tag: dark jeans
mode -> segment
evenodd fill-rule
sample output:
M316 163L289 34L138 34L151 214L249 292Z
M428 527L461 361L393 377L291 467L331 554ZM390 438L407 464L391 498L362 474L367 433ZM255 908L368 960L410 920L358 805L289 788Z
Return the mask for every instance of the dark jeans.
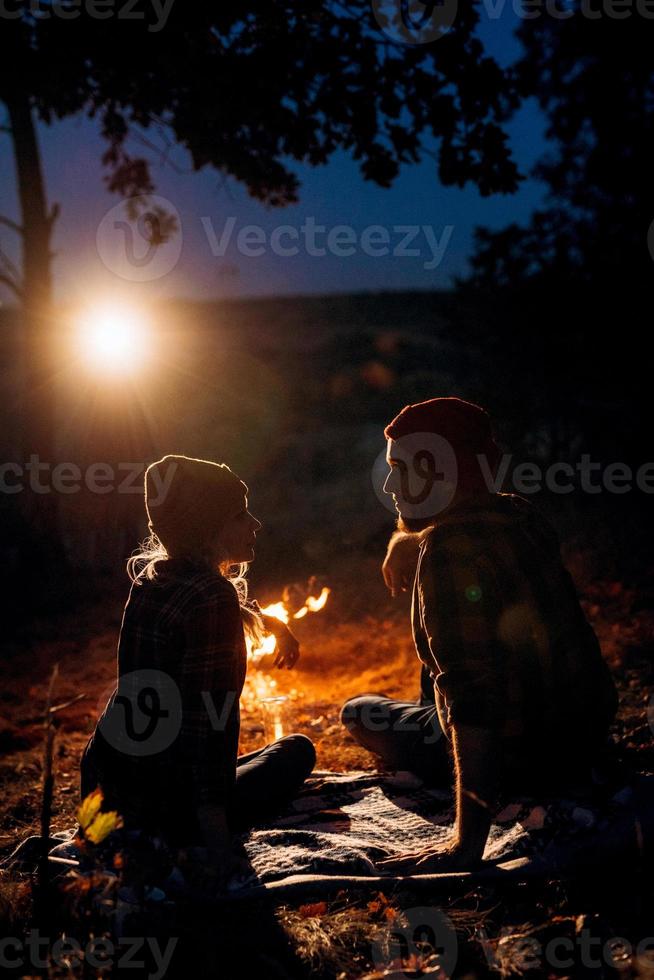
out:
M433 786L448 787L454 779L448 740L442 731L433 698L433 680L424 666L421 673L419 702L402 702L375 694L363 694L347 701L341 711L341 720L357 742L380 757L387 769L412 771ZM600 792L602 786L619 788L624 772L615 757L615 748L604 730L583 739L577 731L574 737L557 732L544 733L526 748L524 739L502 746L506 757L501 775L501 790L509 796L554 795Z
M315 766L315 749L310 739L300 734L292 734L284 737L260 749L238 758L234 790L227 806L228 821L232 830L242 830L274 816L289 804ZM83 798L98 785L102 785L105 795L103 810L116 809L121 813L130 813L130 802L138 799L139 805L125 820L126 825L163 833L170 843L177 845L202 843L202 836L185 794L172 784L165 788L165 794L156 792L145 802L141 785L130 791L129 786L122 785L118 788L115 779L111 788L109 775L103 774L97 760L93 738L88 743L81 762L81 792Z
M377 694L363 694L348 700L341 710L341 721L359 744L379 756L387 769L410 771L432 785L448 788L452 781L452 769L447 740L441 728L433 698L433 682L424 667L421 676L421 696L419 702L406 702L394 700Z

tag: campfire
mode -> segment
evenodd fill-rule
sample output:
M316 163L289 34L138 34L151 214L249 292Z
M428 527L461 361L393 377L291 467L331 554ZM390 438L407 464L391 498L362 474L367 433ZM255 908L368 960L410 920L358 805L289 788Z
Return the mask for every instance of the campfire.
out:
M300 607L294 612L290 611L299 591L298 585L285 588L282 600L261 608L263 613L273 617L288 625L294 620L301 620L310 612L314 613L324 609L330 593L330 588L323 587L319 596L306 595ZM253 666L260 666L264 657L268 657L274 653L277 642L275 636L269 635L263 639L262 645L253 649L251 641L247 639L248 659ZM310 579L309 590L313 587Z
M242 699L242 704L246 712L262 717L267 742L282 737L285 729L285 716L288 699L299 696L295 687L286 695L279 695L277 681L268 671L272 667L277 641L275 635L267 635L259 646L253 647L252 642L246 638L248 659L250 666ZM288 626L294 621L303 619L310 613L315 613L325 608L331 590L324 586L318 595L310 594L316 590L315 579L310 579L305 588L295 585L286 587L280 600L260 609L266 615L274 617Z

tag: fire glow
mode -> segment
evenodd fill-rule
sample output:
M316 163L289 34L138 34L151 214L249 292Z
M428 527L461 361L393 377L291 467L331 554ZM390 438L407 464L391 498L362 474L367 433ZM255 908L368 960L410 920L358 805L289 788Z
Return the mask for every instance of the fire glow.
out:
M294 613L290 612L284 600L273 603L261 609L262 613L275 618L287 625L293 620L303 619L310 612L318 612L324 608L330 593L330 588L323 587L318 597L310 596L306 598L303 606ZM277 643L276 637L272 634L263 638L261 645L256 648L252 648L251 641L247 640L248 657L254 664L263 657L274 653Z
M279 700L279 717L267 719L273 722L273 738L280 738L283 734L283 702L287 699L294 700L298 695L298 691L294 688L287 692L284 698L278 697L278 682L269 672L270 667L277 644L276 638L272 634L264 637L262 644L254 648L250 639L246 637L247 655L251 668L248 672L242 697L242 706L247 713L260 716L262 711L267 712L266 703ZM325 586L318 597L308 595L303 601L303 605L293 613L289 607L293 589L285 590L283 599L261 609L262 614L274 617L286 625L290 624L292 620L302 620L309 612L318 612L325 607L331 590Z

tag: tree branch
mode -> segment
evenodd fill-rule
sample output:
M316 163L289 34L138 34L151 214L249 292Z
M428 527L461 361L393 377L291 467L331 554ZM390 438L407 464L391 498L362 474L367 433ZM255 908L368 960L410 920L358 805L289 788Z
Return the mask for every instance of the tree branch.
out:
M16 281L20 281L20 274L18 268L10 257L6 254L2 248L0 248L0 266L4 266L5 270L9 275L13 276Z
M191 175L193 172L192 168L181 167L170 159L170 152L175 148L173 143L167 138L161 128L158 132L164 143L164 147L157 146L154 142L148 139L142 132L135 130L130 134L133 139L154 152L159 156L159 163L163 166L168 165L176 173L180 175Z
M16 296L18 298L22 300L23 298L23 291L18 285L12 278L5 274L0 272L0 284L3 284L9 288Z
M60 206L58 202L54 202L47 217L47 221L50 231L59 216L60 212Z
M3 215L0 215L0 225L3 225L12 230L17 234L22 235L23 233L23 228L17 223L7 217Z

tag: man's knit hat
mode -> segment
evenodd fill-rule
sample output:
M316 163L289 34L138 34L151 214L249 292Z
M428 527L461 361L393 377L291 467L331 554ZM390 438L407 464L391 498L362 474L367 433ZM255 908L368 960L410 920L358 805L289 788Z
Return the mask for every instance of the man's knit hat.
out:
M145 473L145 504L151 532L155 533L171 556L202 551L208 539L225 524L228 519L243 509L248 488L227 465L180 455L167 455L148 466Z
M477 454L495 455L498 450L493 438L490 417L484 409L477 405L456 397L437 397L418 403L406 406L386 427L384 431L386 438L395 440L414 433L435 433L450 443L455 451L467 451Z
M456 463L452 474L460 490L486 486L485 479L479 460L484 459L489 471L494 474L501 459L501 451L493 437L490 415L480 406L456 397L437 397L405 407L383 431L387 439L398 440L418 434L434 434L449 445L446 451ZM416 452L415 438L410 440L412 453Z

